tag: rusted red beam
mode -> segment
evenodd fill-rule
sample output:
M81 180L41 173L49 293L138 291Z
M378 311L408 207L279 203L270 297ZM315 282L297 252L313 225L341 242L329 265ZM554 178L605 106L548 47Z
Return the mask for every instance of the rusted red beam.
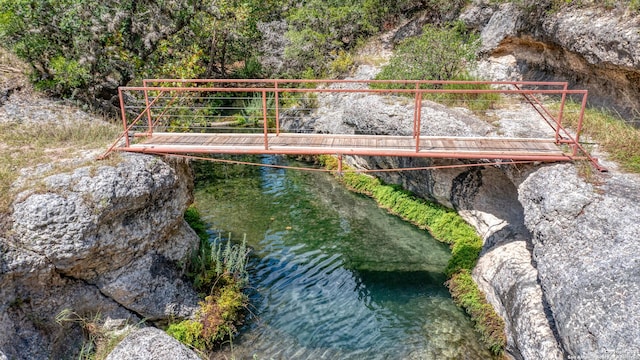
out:
M269 150L268 137L268 121L266 93L266 91L263 91L262 94L263 120L264 142L264 146L265 150Z
M107 150L105 153L98 157L98 159L103 159L107 157L115 148L120 140L124 137L125 139L125 146L128 147L130 146L129 133L130 130L135 124L155 102L159 99L162 94L161 92L151 103L149 103L146 107L130 125L127 125L126 110L121 90L119 88L119 95L121 107L121 113L123 124L124 131L114 142Z
M502 159L523 160L547 162L550 161L570 161L584 158L582 157L574 157L567 155L562 156L558 155L514 155L494 153L481 153L483 154L464 152L431 152L423 150L419 152L409 151L386 151L380 150L342 149L319 148L317 149L262 149L257 147L253 149L215 149L215 153L224 154L262 154L285 155L345 155L378 156L414 157L433 158L481 159ZM150 146L148 147L131 147L119 148L116 150L125 151L147 153L185 154L194 153L200 154L213 152L211 148L200 147L174 146Z
M338 89L320 88L316 89L304 88L286 88L264 87L251 88L243 87L231 87L227 88L221 87L208 87L204 88L182 87L120 87L124 91L166 91L199 92L277 92L318 93L412 93L437 93L460 94L542 94L552 95L555 94L559 95L563 94L586 94L588 90L535 90L523 89L519 90L499 89Z
M338 79L334 80L318 79L146 79L145 83L192 83L196 84L219 83L251 83L255 84L263 83L284 84L289 83L293 84L308 83L318 84L333 83L342 84L346 83L363 84L382 84L386 83L393 84L464 84L487 85L523 85L546 86L553 86L564 87L568 82L523 81L486 81L446 80L356 80Z

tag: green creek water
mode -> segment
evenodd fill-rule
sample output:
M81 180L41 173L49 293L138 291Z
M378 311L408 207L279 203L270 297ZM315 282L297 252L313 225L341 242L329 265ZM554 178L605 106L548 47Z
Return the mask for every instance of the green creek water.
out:
M436 241L425 232L385 212L371 199L349 192L330 175L291 170L207 164L199 165L199 173L214 170L226 178L215 180L196 180L195 202L205 221L224 234L232 233L232 239L239 240L246 234L247 243L253 249L250 264L252 314L233 345L233 356L237 359L485 359L491 356L480 344L469 319L453 303L443 283L446 279L443 272L450 255L447 246ZM263 157L263 163L283 162L279 157Z

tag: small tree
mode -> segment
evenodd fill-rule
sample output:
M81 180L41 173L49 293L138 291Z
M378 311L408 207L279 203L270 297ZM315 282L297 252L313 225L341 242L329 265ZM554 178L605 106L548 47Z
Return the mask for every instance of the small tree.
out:
M368 37L378 32L386 19L398 14L405 4L412 2L405 0L398 1L384 0L307 0L299 2L285 13L288 26L286 37L288 41L284 56L287 63L284 76L304 76L311 72L315 76L325 76L329 69L329 64L347 50L354 48L357 44L359 39Z
M467 66L475 60L479 42L477 36L464 32L461 24L447 26L443 28L438 28L432 25L427 25L423 28L423 32L420 36L407 39L398 45L388 65L384 67L376 78L382 80L400 79L419 80L449 80L458 78L465 74Z

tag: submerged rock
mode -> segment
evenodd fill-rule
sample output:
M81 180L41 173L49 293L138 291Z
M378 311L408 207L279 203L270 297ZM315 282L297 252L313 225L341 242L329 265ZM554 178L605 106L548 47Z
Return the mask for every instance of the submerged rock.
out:
M0 352L13 359L41 359L74 357L82 342L81 324L90 320L121 319L136 323L142 320L163 321L171 317L180 318L191 316L197 307L198 297L184 279L177 264L186 259L198 243L198 238L181 217L192 198L192 178L188 164L177 162L170 164L153 156L139 155L124 155L118 165L96 165L42 178L39 186L19 194L13 205L12 229L0 243ZM75 327L61 326L55 322L55 316L65 309L72 310Z

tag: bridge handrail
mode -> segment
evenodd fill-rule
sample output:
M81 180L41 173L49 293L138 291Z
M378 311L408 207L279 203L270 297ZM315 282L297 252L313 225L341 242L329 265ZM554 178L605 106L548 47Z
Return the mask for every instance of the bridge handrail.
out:
M151 135L158 122L166 113L166 109L153 121L152 109L163 94L190 92L246 92L261 93L263 110L263 127L265 148L268 148L267 103L267 94L275 94L275 134L279 136L280 128L279 103L278 99L281 93L328 93L413 94L415 100L413 135L418 145L420 136L421 104L424 94L505 94L522 95L554 130L556 143L567 143L573 146L574 153L580 150L587 154L579 143L579 137L582 129L588 91L568 89L568 82L508 81L468 81L464 80L454 81L428 80L335 80L313 79L145 79L142 86L127 86L119 88L120 101L124 131L116 143L125 135L127 148L130 140L127 135L134 125L146 114L147 120L147 134ZM566 97L571 95L581 96L582 100L575 137L562 126ZM131 124L128 124L123 92L141 91L144 93L145 107ZM560 108L556 118L535 95L561 95ZM511 88L469 89L424 88L420 85L456 85L474 85L507 86ZM344 84L369 85L373 84L406 85L415 85L415 88L338 88L330 86ZM327 85L323 87L287 87L287 85L299 85L301 84ZM150 102L149 92L157 92L155 98ZM532 86L536 89L525 89L524 86ZM176 95L171 99L170 104L176 99ZM113 151L115 144L107 152ZM254 83L255 87L247 86Z
M471 84L502 85L524 85L547 86L558 86L563 87L568 85L568 83L559 81L553 82L527 81L495 81L473 80L369 80L347 79L337 79L333 80L327 79L146 79L142 81L145 87L147 83L255 83L265 83L282 84L286 83L299 84L311 83L316 84L330 83L341 84L347 83L362 84L429 84L433 85L440 84Z

